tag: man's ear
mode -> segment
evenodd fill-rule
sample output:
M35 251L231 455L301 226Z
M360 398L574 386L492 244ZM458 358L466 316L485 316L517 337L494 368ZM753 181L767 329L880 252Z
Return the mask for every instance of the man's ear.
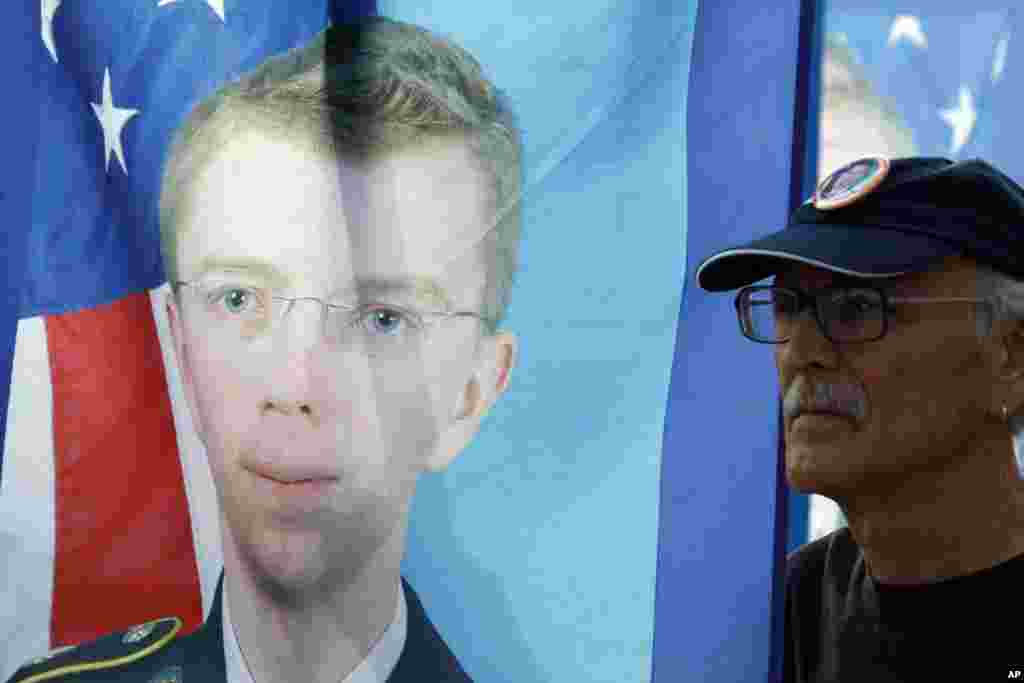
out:
M1010 415L1019 414L1024 408L1024 320L1007 320L998 325L998 345L997 374L1000 386L999 406L994 406L994 413L1001 414L1003 404Z
M173 291L166 291L165 307L174 348L174 352L185 397L195 430L201 442L206 445L205 435L196 397L191 367L184 342L184 330L181 317Z
M513 333L501 331L483 337L479 347L475 366L467 381L458 393L452 415L442 429L437 446L427 464L428 470L439 471L445 469L469 444L478 431L483 419L507 388L515 365L518 349L518 341Z

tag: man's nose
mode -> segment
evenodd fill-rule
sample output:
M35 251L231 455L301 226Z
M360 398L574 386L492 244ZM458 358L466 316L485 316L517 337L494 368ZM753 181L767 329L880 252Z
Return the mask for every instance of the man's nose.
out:
M776 345L776 361L781 370L784 367L798 368L813 366L827 368L836 366L837 350L835 344L826 337L820 327L813 310L808 307L792 318L786 327L790 338L786 342Z

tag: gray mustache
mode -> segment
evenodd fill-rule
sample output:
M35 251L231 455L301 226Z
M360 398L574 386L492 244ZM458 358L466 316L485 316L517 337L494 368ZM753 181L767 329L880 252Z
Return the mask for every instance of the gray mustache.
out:
M852 384L839 384L808 380L801 376L788 387L783 398L783 411L786 419L791 419L803 413L812 412L824 412L852 418L858 421L863 420L866 414L866 401L859 387Z

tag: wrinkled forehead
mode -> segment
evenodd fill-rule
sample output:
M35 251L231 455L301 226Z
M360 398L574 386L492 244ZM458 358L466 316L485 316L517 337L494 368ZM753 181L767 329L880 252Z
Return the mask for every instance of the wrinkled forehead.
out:
M362 163L312 152L308 145L296 145L280 137L252 130L226 145L200 173L184 215L178 253L182 274L191 277L205 263L238 261L270 263L277 271L313 287L339 286L338 280L455 277L481 267L478 245L492 222L489 186L465 143L449 140L436 141Z

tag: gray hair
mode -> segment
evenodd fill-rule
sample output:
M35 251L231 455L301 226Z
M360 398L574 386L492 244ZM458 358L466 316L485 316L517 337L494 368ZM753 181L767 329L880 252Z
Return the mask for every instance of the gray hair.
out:
M985 265L977 264L977 297L991 299L995 304L991 307L992 317L982 329L979 321L979 334L990 335L995 320L1024 320L1024 281L1021 281ZM1018 466L1024 465L1024 415L1010 415L1008 421L1011 431L1014 436L1014 448L1017 458Z
M977 297L992 300L994 304L992 308L992 319L979 332L986 336L991 333L991 324L998 320L1024 320L1024 282L986 265L978 263L976 267L977 271Z
M271 58L197 105L179 128L171 146L162 181L160 204L161 248L168 280L180 279L176 253L182 210L187 203L192 183L221 147L242 131L250 127L307 147L313 153L329 154L358 163L370 162L432 138L466 141L482 171L490 181L495 224L487 226L480 243L487 266L483 314L492 333L505 314L516 267L520 232L521 146L519 128L505 98L484 75L480 64L463 48L420 27L375 16L356 23L328 27L307 44Z

